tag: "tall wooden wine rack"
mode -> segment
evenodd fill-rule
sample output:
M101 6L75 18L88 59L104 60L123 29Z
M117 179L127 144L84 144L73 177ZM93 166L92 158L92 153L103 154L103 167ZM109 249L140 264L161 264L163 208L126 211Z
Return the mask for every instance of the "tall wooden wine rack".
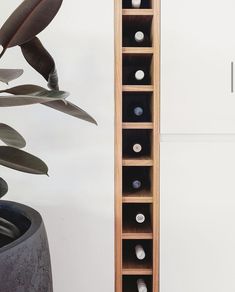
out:
M137 284L138 279L142 279L146 285L148 292L159 292L159 287L159 205L160 196L159 191L159 166L160 131L159 127L160 113L160 0L142 0L139 8L133 8L132 0L115 0L115 123L115 257L116 263L115 292L133 292L138 291ZM135 249L137 245L141 245L144 249L146 257L140 261L136 256ZM137 42L135 36L136 31L144 32L144 41ZM138 213L144 214L145 220L143 224L139 224L135 219ZM145 73L143 79L135 79L135 74L139 69ZM134 152L133 143L139 143L140 149ZM141 110L137 115L133 115L133 109L137 108ZM133 188L134 181L140 182L137 188Z

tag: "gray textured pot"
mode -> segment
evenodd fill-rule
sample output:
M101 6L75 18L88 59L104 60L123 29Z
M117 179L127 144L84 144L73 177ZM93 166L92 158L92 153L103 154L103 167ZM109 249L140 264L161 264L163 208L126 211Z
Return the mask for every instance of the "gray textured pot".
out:
M13 223L19 228L22 234L18 239L8 244L0 249L0 292L53 292L52 283L51 267L49 250L46 232L45 229L42 218L38 212L26 206L14 202L4 201L0 201L0 216Z

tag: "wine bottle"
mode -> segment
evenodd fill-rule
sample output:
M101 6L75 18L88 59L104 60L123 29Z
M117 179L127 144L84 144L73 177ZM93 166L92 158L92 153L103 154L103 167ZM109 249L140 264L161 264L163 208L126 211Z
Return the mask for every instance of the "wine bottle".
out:
M143 245L136 245L135 247L135 251L137 259L142 260L144 260L146 256L145 252L142 246Z
M136 180L132 182L132 187L135 189L140 189L142 184L141 182L142 181Z
M139 279L138 278L137 283L138 292L147 292L148 290L147 291L147 286L144 280L143 279Z
M135 73L135 78L137 81L141 81L145 78L145 74L143 70L137 70Z
M140 153L142 151L142 147L141 144L134 144L133 147L133 151L136 153Z
M136 216L136 222L140 224L144 223L145 221L145 215L141 213L138 213Z
M135 116L139 117L143 115L144 113L144 111L142 107L136 106L138 107L135 107L133 111L135 115Z
M137 43L141 43L144 42L145 36L143 32L141 31L137 31L135 34L135 40Z
M141 4L141 0L132 0L132 7L135 8L140 8Z

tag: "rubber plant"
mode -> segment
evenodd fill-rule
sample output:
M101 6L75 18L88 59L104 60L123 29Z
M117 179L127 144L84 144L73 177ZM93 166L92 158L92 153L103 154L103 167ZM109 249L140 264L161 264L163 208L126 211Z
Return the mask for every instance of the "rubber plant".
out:
M0 59L3 57L9 48L16 47L20 48L25 59L47 82L48 89L34 84L25 84L11 88L7 88L0 90L0 107L27 106L25 105L39 104L43 105L80 119L96 124L96 121L87 113L77 106L65 99L70 95L67 91L60 91L55 62L50 54L44 47L37 35L49 25L59 10L62 4L62 0L24 0L5 22L0 30L0 44L2 48L0 55ZM22 150L26 145L25 139L14 129L8 125L0 121L0 139L4 145L0 146L0 165L23 172L28 173L41 175L48 174L48 168L45 162L33 155ZM23 70L19 69L0 69L0 82L7 84L13 80L17 79L23 74ZM8 235L14 239L18 236L17 228L11 223L0 217L0 234ZM7 182L2 178L0 178L0 198L4 196L8 190Z

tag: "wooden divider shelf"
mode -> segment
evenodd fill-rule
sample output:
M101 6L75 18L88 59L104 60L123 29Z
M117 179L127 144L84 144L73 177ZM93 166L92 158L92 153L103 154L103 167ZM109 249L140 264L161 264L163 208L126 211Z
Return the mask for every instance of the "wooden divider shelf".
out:
M153 123L123 123L122 125L123 129L153 129Z
M151 85L123 85L122 87L122 91L125 92L152 92L154 91L154 87Z
M128 195L128 194L124 196L123 195L122 202L125 203L151 203L153 202L153 198L151 196L147 195L142 195L141 193L141 196L135 196L132 194Z
M149 47L123 47L122 52L123 50L123 54L153 54L153 48Z
M123 9L123 15L134 15L149 16L153 16L154 12L153 13L153 9Z
M159 165L160 131L159 127L160 97L160 31L159 26L160 0L141 0L141 6L138 10L132 7L132 0L115 0L115 6L115 227L115 292L132 292L137 291L137 279L142 278L146 283L148 292L159 292L159 187Z

